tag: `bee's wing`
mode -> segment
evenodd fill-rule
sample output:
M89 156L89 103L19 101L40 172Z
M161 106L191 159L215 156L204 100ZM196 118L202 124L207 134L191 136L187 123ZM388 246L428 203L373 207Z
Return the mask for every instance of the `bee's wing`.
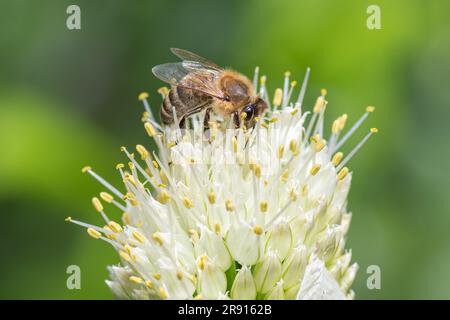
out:
M178 85L181 80L190 72L183 67L182 63L167 63L161 64L156 66L152 68L152 73L161 80L168 83L172 85Z
M205 58L202 57L196 54L186 50L177 48L171 48L171 52L181 59L186 61L190 61L197 62L206 67L209 68L220 71L224 70L221 67Z
M202 64L191 61L185 61L178 63L169 63L158 65L152 68L152 71L154 75L163 81L168 83L174 86L178 86L199 91L211 96L221 99L225 99L224 93L218 88L216 84L221 72L221 71L205 68Z

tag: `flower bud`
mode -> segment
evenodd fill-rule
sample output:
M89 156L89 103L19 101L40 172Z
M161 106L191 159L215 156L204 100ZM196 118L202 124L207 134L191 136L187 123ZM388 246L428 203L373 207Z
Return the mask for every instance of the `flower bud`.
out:
M281 280L270 290L265 298L267 300L282 300L286 297L284 297L283 282L282 280Z
M216 234L210 230L206 228L202 228L201 233L200 239L198 245L199 247L197 251L201 254L206 253L209 257L213 257L218 266L225 272L230 266L232 261L229 253L221 237Z
M235 260L242 265L246 265L250 266L255 264L259 257L259 236L253 230L253 229L245 225L233 225L229 230L227 237L227 244L231 254L234 259Z
M292 241L292 237L291 230L289 225L286 221L282 221L277 223L269 233L268 238L266 244L266 249L270 249L277 252L280 260L284 260L288 253L291 247Z
M275 252L269 251L261 262L256 265L254 275L257 291L264 294L268 292L276 283L281 278L281 274L282 268L281 263Z
M221 269L216 263L212 261L206 256L201 256L198 263L200 268L199 277L199 291L205 299L217 299L221 293L225 293L227 286L227 281L225 273Z
M324 262L315 256L312 256L307 267L297 296L297 300L341 300L345 299L344 293L337 282L326 268Z
M236 276L231 289L231 298L237 300L255 300L257 292L256 291L256 286L253 277L249 268L244 265L239 271Z
M299 285L302 279L307 263L307 249L304 245L300 245L292 250L290 254L283 263L282 268L282 275L284 282L284 288L287 289L291 288L292 286Z
M285 289L284 295L286 300L295 300L298 294L300 288L300 284L298 284L286 290Z
M338 251L341 240L343 237L340 225L335 225L326 229L326 230L319 234L318 239L316 246L319 251L318 255L322 260L326 262L330 259L334 257L334 256Z
M355 278L358 268L359 268L357 263L354 263L348 268L343 277L341 280L341 286L343 290L343 291L347 291L351 286Z
M180 270L177 270L173 267L163 267L160 272L161 280L165 285L168 293L171 299L176 299L178 300L191 298L195 290L195 286L187 274Z

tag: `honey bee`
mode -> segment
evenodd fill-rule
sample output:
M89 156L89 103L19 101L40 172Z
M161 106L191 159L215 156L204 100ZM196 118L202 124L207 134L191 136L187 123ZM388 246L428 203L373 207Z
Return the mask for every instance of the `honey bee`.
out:
M161 119L164 124L171 124L175 122L175 115L182 128L187 117L206 109L204 125L207 127L210 112L220 115L225 119L233 120L235 126L239 128L242 119L246 129L254 126L256 117L261 116L267 107L267 103L256 94L252 82L245 76L229 69L225 69L206 59L186 50L175 48L170 49L183 62L161 64L152 68L153 74L161 80L171 84L171 88L163 101L160 113Z

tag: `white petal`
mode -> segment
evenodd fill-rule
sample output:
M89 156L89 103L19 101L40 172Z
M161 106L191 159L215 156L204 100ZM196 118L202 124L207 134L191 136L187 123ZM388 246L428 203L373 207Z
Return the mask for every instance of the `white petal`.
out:
M297 300L344 300L345 296L336 280L330 274L321 260L313 256L306 269L304 277L299 291L297 296Z

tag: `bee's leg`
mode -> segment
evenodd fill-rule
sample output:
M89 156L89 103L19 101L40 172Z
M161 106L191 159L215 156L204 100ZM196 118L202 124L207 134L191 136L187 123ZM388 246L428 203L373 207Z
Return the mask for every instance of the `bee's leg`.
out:
M179 121L179 125L180 129L184 130L185 128L186 130L186 118L184 117L180 120Z
M240 122L241 120L238 112L236 110L233 114L233 120L236 128L239 128L240 126Z
M211 108L209 108L205 110L205 113L203 121L204 131L208 130L209 129L209 125L210 117Z

